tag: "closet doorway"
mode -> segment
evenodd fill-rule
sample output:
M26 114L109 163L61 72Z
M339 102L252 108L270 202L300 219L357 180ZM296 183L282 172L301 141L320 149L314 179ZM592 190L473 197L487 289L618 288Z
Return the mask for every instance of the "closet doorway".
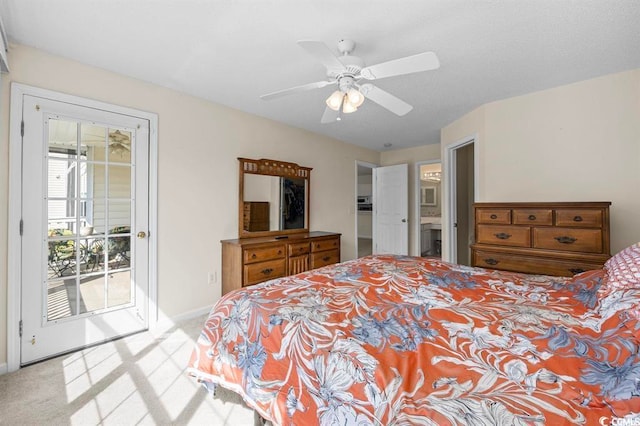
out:
M474 230L475 221L473 214L473 203L479 198L478 187L478 148L478 140L477 136L465 138L445 148L444 161L445 179L448 194L446 199L448 215L447 220L449 225L447 231L447 248L443 258L450 262L466 265L471 265L470 246L475 239Z

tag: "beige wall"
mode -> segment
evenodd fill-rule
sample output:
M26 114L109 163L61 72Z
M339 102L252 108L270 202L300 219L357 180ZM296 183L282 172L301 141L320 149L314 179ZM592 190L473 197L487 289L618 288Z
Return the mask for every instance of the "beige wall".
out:
M418 178L416 175L416 163L424 161L440 159L440 147L437 143L418 147L391 151L382 152L380 156L380 166L387 166L407 163L409 170L409 254L419 256L420 254L419 239L416 233L416 224L420 219L416 214L416 185Z
M212 286L207 283L207 272L215 270L220 277L220 239L237 238L237 193L238 157L280 159L313 168L311 179L311 229L342 232L342 260L355 258L354 212L355 186L354 164L356 160L379 163L379 153L274 122L164 88L50 55L29 47L11 45L9 55L11 73L3 76L2 89L0 148L0 221L0 304L0 363L6 362L7 245L9 85L12 81L156 113L159 117L158 272L158 300L162 316L172 317L211 305L220 296L220 281Z
M159 117L159 278L158 287L161 314L170 317L211 305L220 294L220 283L207 285L207 272L215 271L220 275L220 240L237 237L237 157L271 158L294 162L314 168L311 181L311 229L342 232L342 260L354 258L354 234L355 160L386 165L409 163L410 237L410 254L418 254L414 238L415 218L415 162L439 159L447 146L470 136L478 137L478 201L554 201L611 200L612 250L616 251L640 239L640 198L637 194L640 183L640 70L611 75L484 105L469 113L442 129L442 144L378 153L287 126L157 86L80 64L27 47L11 45L9 56L12 72L3 76L1 89L0 165L0 225L4 230L0 234L0 312L6 312L7 269L8 155L9 83L13 81L157 113ZM0 316L0 364L6 362L6 317ZM443 211L443 229L447 227L445 203ZM443 253L449 244L443 234Z
M472 135L478 135L479 151L479 201L611 201L611 249L613 253L640 240L640 222L637 218L640 211L640 112L640 70L632 70L491 103L482 106L442 129L442 144L443 152L448 145ZM443 245L448 246L446 236Z

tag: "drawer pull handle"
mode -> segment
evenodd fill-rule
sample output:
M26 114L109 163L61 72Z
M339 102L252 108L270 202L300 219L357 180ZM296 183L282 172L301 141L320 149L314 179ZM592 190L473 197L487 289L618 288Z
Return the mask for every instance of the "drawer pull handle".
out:
M492 214L490 217L490 218L495 220L496 218L497 220L497 216L496 214Z
M325 256L321 259L326 262L327 261L331 259L331 257L329 256Z
M585 270L581 268L572 268L568 270L574 275L584 272L585 272Z
M504 240L509 239L511 236L511 234L503 233L498 233L494 235L499 239Z
M578 222L584 221L582 220L584 219L580 216L578 215L574 217L573 220L573 221Z
M273 269L271 268L266 268L261 271L264 275L268 275L272 273L270 272L273 272Z
M251 257L252 259L256 259L257 257L255 253L253 253Z
M484 262L489 265L491 265L493 266L498 264L499 262L498 260L491 258L487 258L489 259L484 259Z
M529 214L528 219L533 221L536 220L536 216L534 215L530 215Z
M282 254L282 250L278 250L278 254L277 252L278 255Z
M555 237L555 238L559 243L566 244L571 244L578 240L577 239L572 237L566 236L561 236L559 237Z

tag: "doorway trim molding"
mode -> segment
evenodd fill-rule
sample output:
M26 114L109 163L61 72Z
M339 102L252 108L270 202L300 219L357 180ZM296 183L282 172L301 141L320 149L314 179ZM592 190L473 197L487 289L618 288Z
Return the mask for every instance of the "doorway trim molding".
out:
M414 184L415 188L414 195L414 209L415 225L413 226L415 238L414 239L414 252L416 256L421 256L421 244L422 240L421 229L421 180L420 170L422 165L435 164L440 163L442 168L442 162L440 158L415 162L415 176L416 178Z
M149 272L149 298L148 302L149 322L149 329L154 329L158 322L157 287L157 239L158 219L157 215L158 199L158 114L112 104L105 102L12 82L11 87L9 138L8 249L7 273L7 365L8 373L20 369L20 346L19 325L21 317L20 299L21 281L21 244L20 227L22 199L22 140L21 131L23 96L28 95L136 117L149 121Z
M443 236L447 239L442 243L446 245L446 249L442 253L444 261L453 262L457 261L454 223L455 216L456 184L454 159L456 150L470 144L474 144L474 201L478 201L480 194L479 188L480 140L478 134L476 133L465 137L444 147L443 166L445 184L443 185L445 190L443 194L444 198L443 204L446 208L447 212L446 217L446 224L442 227L446 229Z

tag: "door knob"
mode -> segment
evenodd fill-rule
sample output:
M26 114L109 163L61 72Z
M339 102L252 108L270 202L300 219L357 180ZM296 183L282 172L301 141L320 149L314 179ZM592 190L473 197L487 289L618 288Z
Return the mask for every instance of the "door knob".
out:
M402 223L406 223L408 221L406 219L402 219Z
M139 233L138 231L137 237L140 239L142 239L146 237L146 233L144 231L140 231Z

